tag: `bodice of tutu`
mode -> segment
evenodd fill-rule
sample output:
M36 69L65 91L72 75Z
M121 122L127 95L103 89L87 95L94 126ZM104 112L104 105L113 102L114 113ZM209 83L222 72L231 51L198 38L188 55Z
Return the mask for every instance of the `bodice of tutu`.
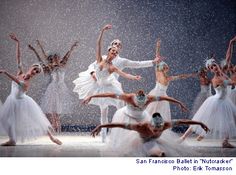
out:
M163 91L166 92L167 91L168 85L166 86L158 82L156 82L156 84L155 89L156 87L159 91Z
M96 67L96 73L97 83L101 85L104 85L111 84L111 81L109 79L111 78L111 74L109 72L107 68L103 67L102 71L99 66L98 64Z
M127 104L126 107L126 114L133 118L138 119L142 119L144 117L143 114L144 110L145 112L146 106L146 100L141 103L139 103L136 97L134 97L134 101L136 105L136 106L131 105L133 104Z
M25 93L22 87L23 86L18 85L16 82L12 81L11 91L11 95L18 99L20 99L24 97Z
M200 88L202 93L211 93L211 85L201 85Z
M216 94L214 95L220 99L225 99L227 96L227 86L223 85L219 86L215 88L214 87Z
M63 83L64 83L65 72L64 69L60 68L61 69L57 69L53 70L52 74L51 72L52 82Z

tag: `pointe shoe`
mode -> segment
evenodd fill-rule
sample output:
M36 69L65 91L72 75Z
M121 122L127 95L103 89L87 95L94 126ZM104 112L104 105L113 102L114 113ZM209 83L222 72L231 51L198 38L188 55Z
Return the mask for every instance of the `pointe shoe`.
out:
M10 140L2 144L0 145L2 146L15 146L16 144L16 142L11 140Z
M222 146L224 148L235 148L235 146L234 146L227 141L223 141Z
M204 137L200 135L197 137L197 141L201 141Z

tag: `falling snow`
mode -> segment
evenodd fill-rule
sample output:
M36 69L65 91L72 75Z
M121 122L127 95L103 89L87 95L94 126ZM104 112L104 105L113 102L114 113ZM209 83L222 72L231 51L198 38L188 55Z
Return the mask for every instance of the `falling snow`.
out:
M137 0L101 0L97 1L89 0L27 0L23 1L11 0L1 0L0 9L0 42L0 53L1 57L0 62L1 67L13 73L16 73L15 51L15 43L9 39L8 34L14 31L18 36L21 42L21 50L23 65L25 69L38 60L35 56L28 48L28 44L36 45L36 39L41 40L48 53L58 53L62 56L66 53L74 41L79 40L79 47L72 55L67 65L65 81L71 92L73 88L72 81L77 78L79 72L86 70L88 65L95 60L95 52L96 40L100 30L104 25L109 23L113 25L113 29L104 34L103 51L105 55L107 46L112 39L119 38L123 43L123 48L120 56L133 60L149 60L154 58L155 54L155 45L157 37L162 38L161 54L166 57L166 61L169 65L171 69L170 74L176 75L182 73L189 73L194 72L202 66L206 58L211 52L215 52L218 60L223 59L225 55L228 41L236 34L236 3L232 0L216 0L213 4L211 0L203 1L186 1L160 0L156 1L146 0L141 1ZM177 81L170 84L168 91L169 95L182 101L191 109L193 100L200 89L199 84L197 79L192 78L190 79ZM73 116L62 117L64 124L76 123L97 124L100 122L99 108L96 106L82 106L79 99ZM120 78L125 92L131 92L141 88L148 92L155 86L155 79L154 68L145 68L147 69L131 70L127 69L126 71L135 74L139 74L144 78L139 82L130 81ZM28 93L31 96L39 103L42 97L50 80L48 76L40 75L32 81L32 86ZM5 76L0 76L0 97L3 102L10 92L10 82ZM172 111L172 118L187 118L188 114L181 113L177 107L171 105ZM110 118L115 110L113 107L110 112Z

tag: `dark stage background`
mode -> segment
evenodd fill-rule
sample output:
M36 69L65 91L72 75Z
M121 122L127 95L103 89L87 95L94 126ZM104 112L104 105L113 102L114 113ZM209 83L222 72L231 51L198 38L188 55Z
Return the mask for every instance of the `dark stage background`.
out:
M20 37L23 64L25 68L36 62L36 56L26 47L30 43L36 46L35 39L41 40L48 53L58 53L62 56L67 52L71 45L76 40L80 40L79 48L73 53L67 66L66 76L65 80L70 90L74 87L72 81L77 77L78 73L87 69L87 66L95 60L95 44L100 30L105 24L109 23L113 25L113 29L105 33L103 52L105 55L107 46L112 39L119 38L123 43L123 48L120 56L135 60L146 60L153 59L155 55L155 48L157 36L162 39L161 54L166 57L166 61L169 65L171 69L170 74L190 73L195 71L204 65L204 61L211 52L215 52L216 56L219 61L224 58L229 40L236 34L236 1L230 0L205 0L200 1L188 0L184 1L180 0L147 0L143 1L137 0L120 0L116 1L108 0L0 0L0 67L8 70L13 73L16 73L15 51L15 43L9 39L8 34L13 31ZM173 82L169 85L168 94L182 101L191 109L193 101L200 89L197 77L189 79ZM78 100L72 116L66 116L62 118L64 125L69 124L98 124L101 120L98 106L82 106ZM125 92L131 92L141 88L145 89L148 93L155 85L155 79L154 68L145 68L147 69L127 70L125 71L135 74L140 74L143 78L140 82L130 81L120 78ZM42 96L49 82L49 77L44 77L42 73L32 81L31 89L27 93L39 103ZM1 101L4 101L10 92L11 83L6 77L1 75L0 78L0 95ZM190 114L184 114L175 106L171 106L172 114L172 118L188 118ZM114 112L114 108L110 109L110 118ZM233 61L236 57L234 53Z

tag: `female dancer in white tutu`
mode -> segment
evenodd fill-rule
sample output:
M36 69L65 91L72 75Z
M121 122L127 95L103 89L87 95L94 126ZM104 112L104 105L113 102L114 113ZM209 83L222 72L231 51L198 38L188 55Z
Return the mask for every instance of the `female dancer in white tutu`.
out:
M0 70L0 73L5 75L12 80L11 92L2 107L0 117L0 128L3 129L4 133L8 135L10 140L5 143L1 146L14 146L18 142L23 142L27 140L31 140L44 135L48 135L52 142L57 143L55 144L61 145L62 143L61 141L52 136L50 129L52 129L50 124L46 117L40 108L34 100L25 93L28 91L30 85L30 81L33 77L41 72L41 68L39 64L35 64L31 66L29 70L25 74L23 71L22 64L20 58L20 50L19 41L15 35L16 34L10 34L11 39L15 40L17 44L17 59L18 71L17 76L13 76L4 70Z
M150 91L149 95L160 96L167 96L167 93L166 93L169 83L172 81L180 79L183 79L195 76L195 74L183 74L175 76L169 76L168 74L169 70L169 66L163 61L162 61L156 65L156 85L154 89ZM170 104L166 101L158 101L148 105L146 110L148 111L150 115L151 115L156 112L160 113L164 118L166 122L171 120ZM160 53L160 47L161 41L159 38L157 41L157 47L156 56L157 58L161 58Z
M101 93L113 92L118 94L122 94L122 90L121 85L113 75L113 72L117 73L122 76L128 79L135 80L139 80L142 78L139 76L134 76L126 73L122 71L115 67L112 63L112 61L117 55L118 54L117 47L110 47L108 50L108 54L106 58L107 59L102 59L101 52L101 44L103 35L105 30L111 29L111 25L106 25L102 29L98 38L97 43L96 58L97 62L95 71L96 73L95 81L91 78L90 74L86 74L85 72L81 73L79 77L75 80L73 82L75 85L74 92L77 92L79 95L79 99L83 99L88 96ZM120 107L120 101L116 99L108 98L101 98L99 99L95 99L91 100L90 104L94 104L99 106L100 107L101 115L101 124L108 123L108 105L112 105L118 108ZM102 141L105 142L106 135L106 131L104 129L102 132Z
M141 152L142 156L160 157L169 156L175 156L182 155L180 154L186 151L183 149L177 148L177 146L172 140L172 148L169 147L164 138L163 142L160 138L162 134L165 130L176 126L183 125L200 125L207 133L209 130L206 125L205 125L201 122L194 121L190 120L171 120L171 122L167 122L163 120L162 116L158 113L153 113L151 122L144 122L135 124L125 123L115 123L100 125L95 128L90 134L94 137L99 134L102 128L121 128L135 131L139 133L139 136L142 141L140 152ZM136 154L140 155L139 153ZM170 142L169 145L171 144Z
M236 82L236 66L234 66L231 62L232 55L233 51L233 47L236 40L236 36L230 40L228 48L226 54L226 58L227 59L223 60L222 68L225 74L229 75L229 76L231 80ZM229 85L227 89L228 89L229 92L228 93L229 97L236 106L236 88L232 89L232 86ZM236 122L236 117L235 120Z
M236 136L236 126L234 121L234 117L236 114L236 107L232 102L227 96L227 85L231 85L235 83L230 80L231 79L227 80L224 76L220 67L215 61L214 59L209 59L206 64L206 67L211 70L214 74L214 76L212 80L212 84L216 92L216 94L207 98L196 113L193 118L193 120L200 121L204 123L209 127L210 131L208 134L205 134L201 128L197 127L190 127L184 134L181 138L182 141L193 132L193 131L199 135L198 139L199 141L205 137L213 138L218 139L223 139L222 147L228 148L232 148L234 146L229 143L229 139Z
M186 111L187 110L185 106L179 101L170 97L164 96L153 96L145 94L143 90L140 90L135 93L129 93L131 94L123 93L124 94L109 93L93 95L88 97L83 101L86 105L91 99L96 98L112 98L124 101L127 105L120 109L116 111L116 112L113 117L112 122L113 123L137 123L146 121L150 121L151 117L145 109L146 109L147 105L156 101L164 101L164 100L172 102L177 104L180 105L181 109L185 110ZM130 151L130 148L133 147L133 144L136 145L136 141L138 137L137 133L128 131L127 130L117 129L112 129L111 132L109 141L107 145L113 150L117 150L117 151L121 149L121 152Z
M114 39L110 44L109 48L110 47L117 47L118 49L118 54L115 59L112 60L113 65L117 67L118 69L122 70L126 68L136 68L134 69L142 68L151 67L160 60L158 59L160 58L155 58L154 60L142 61L138 61L128 60L130 59L120 57L119 52L120 52L122 48L122 44L120 40L118 39ZM95 74L96 60L94 63L90 64L87 71L92 75ZM120 74L114 73L114 74L113 74L118 81L119 75ZM103 55L102 58L105 59L106 57L106 55Z
M43 62L43 59L40 57L35 48L33 48L30 44L29 47L32 51L33 50L41 64L45 73L48 73L51 77L51 81L46 90L41 102L41 107L43 111L47 116L53 127L56 132L60 132L61 131L61 127L60 116L64 114L70 114L73 109L74 104L72 103L74 102L73 97L64 81L65 75L65 67L70 56L72 52L76 47L78 44L78 42L76 42L72 45L70 49L63 58L61 58L56 54L48 56L47 55L44 50L40 42L37 39L37 43L39 47L40 47L45 59L47 60L47 63Z
M209 78L207 76L207 69L205 68L201 68L198 74L200 86L200 91L194 101L193 106L191 113L191 119L195 113L196 113L199 108L208 97L212 95L211 90L211 82Z

